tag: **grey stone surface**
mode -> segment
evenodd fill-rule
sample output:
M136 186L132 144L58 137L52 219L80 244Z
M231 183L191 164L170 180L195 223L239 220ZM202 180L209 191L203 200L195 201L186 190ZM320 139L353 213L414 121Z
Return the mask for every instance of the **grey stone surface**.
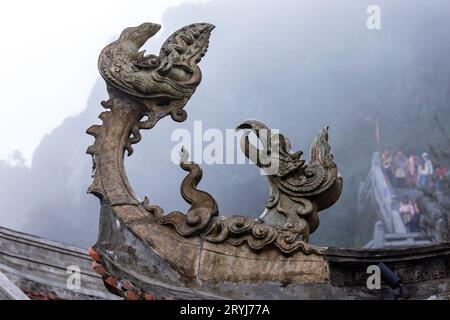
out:
M87 250L82 249L7 229L0 227L0 270L10 281L27 294L39 294L48 295L60 299L117 299L106 290L100 278L91 268L92 260L87 254ZM81 274L81 285L79 289L68 289L67 280L70 275L69 266L76 266L80 268Z
M328 267L329 279L325 281L311 281L307 283L283 283L271 281L252 283L242 281L236 282L219 281L214 283L197 279L190 279L177 272L172 265L162 259L150 248L137 239L135 235L124 227L118 220L111 209L106 206L102 208L101 220L101 230L96 248L105 257L109 257L105 262L108 270L112 270L119 279L132 281L135 285L158 296L171 297L178 299L348 299L393 299L397 292L383 283L381 290L369 290L366 285L368 275L367 266L383 262L401 277L412 299L426 299L432 296L446 296L450 294L450 244L441 244L385 249L360 249L328 248L325 257ZM125 254L126 250L117 249L133 246L141 258L130 264L130 256ZM140 271L145 266L149 269L145 276Z
M29 300L28 296L21 290L10 280L1 272L0 273L0 300Z

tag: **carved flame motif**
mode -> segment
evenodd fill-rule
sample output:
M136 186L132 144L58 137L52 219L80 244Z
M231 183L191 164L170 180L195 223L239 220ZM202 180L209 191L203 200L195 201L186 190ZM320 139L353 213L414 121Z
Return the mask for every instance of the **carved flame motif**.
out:
M180 164L181 168L189 172L189 175L182 181L181 192L182 196L191 206L186 215L180 212L174 212L166 216L160 216L160 224L170 224L174 226L179 234L184 236L188 236L198 231L205 229L212 217L218 215L218 207L216 202L212 196L206 192L197 190L197 186L202 177L202 171L199 166L192 162L188 162L189 153L183 149Z

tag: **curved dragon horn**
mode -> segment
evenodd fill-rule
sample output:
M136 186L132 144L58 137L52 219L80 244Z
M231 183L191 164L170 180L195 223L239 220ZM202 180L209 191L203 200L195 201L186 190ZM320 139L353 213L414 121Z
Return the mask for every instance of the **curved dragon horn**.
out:
M240 147L243 152L246 156L248 158L259 167L262 168L270 167L271 161L271 132L270 128L263 123L257 120L248 120L243 122L236 127L236 131L248 129L255 133L257 137L261 142L263 146L263 149L259 149L249 142L249 137L250 132L247 132L242 138L240 142Z
M271 135L272 137L271 129L266 125L260 121L256 120L246 120L238 125L236 129L237 131L241 130L248 129L254 132L255 134L261 142L264 148L270 152L271 144Z

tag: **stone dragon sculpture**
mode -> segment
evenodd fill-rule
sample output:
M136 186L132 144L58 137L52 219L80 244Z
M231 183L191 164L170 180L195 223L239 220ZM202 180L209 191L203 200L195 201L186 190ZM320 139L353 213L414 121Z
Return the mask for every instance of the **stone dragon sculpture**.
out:
M270 194L264 213L257 219L245 216L224 217L219 215L218 205L211 195L196 188L202 177L202 170L197 164L188 161L189 155L186 150L182 150L180 166L189 173L181 184L181 195L191 206L187 213L177 212L165 214L162 208L154 204L146 197L143 202L138 199L128 181L123 160L126 151L130 157L133 152L132 145L141 141L140 130L153 128L159 120L169 115L176 121L182 122L188 117L184 107L200 83L202 75L198 64L207 51L213 25L205 23L192 24L182 28L171 35L163 45L158 56L140 51L145 42L159 31L160 26L152 23L145 23L139 26L125 29L118 39L103 49L99 57L98 68L107 85L110 100L101 102L106 111L100 114L102 124L91 126L86 132L95 137L95 143L86 150L93 158L93 181L88 191L100 199L102 206L102 220L99 240L92 255L96 261L116 272L120 264L129 266L138 261L133 245L124 250L123 237L126 229L147 247L166 257L171 266L178 266L181 274L192 274L199 265L196 261L197 250L189 251L189 239L220 245L227 244L239 249L247 245L250 250L257 252L278 250L281 255L309 254L322 255L324 250L308 244L310 234L316 230L319 223L318 212L329 207L338 200L342 189L342 179L339 175L328 140L328 129L321 130L313 143L309 163L302 159L302 152L291 153L289 140L281 134L272 135L270 129L262 123L254 120L241 123L236 130L245 132L241 142L241 147L246 156L263 170L267 170L266 163L276 164L277 171L267 173L269 182ZM250 132L256 133L264 148L260 151L249 142ZM147 259L142 267L136 267L139 272L148 273ZM106 216L114 216L117 221L114 227ZM173 243L175 247L167 252L167 243ZM173 240L180 236L187 241ZM258 154L257 159L251 158L252 153ZM262 135L261 131L266 131L269 135ZM158 269L161 263L157 263L154 268ZM192 256L188 261L186 255Z
M225 241L235 246L239 246L245 242L252 248L258 250L272 243L287 255L299 249L306 253L320 253L317 249L308 245L309 237L317 228L319 224L318 212L327 208L337 201L341 193L342 187L342 179L339 175L328 140L328 129L322 129L317 136L311 148L311 157L308 163L301 159L302 151L291 153L289 140L281 134L270 136L271 130L261 122L253 120L244 122L238 126L237 130L251 129L261 141L265 149L260 151L249 143L248 134L244 135L241 141L241 147L244 153L263 170L270 164L276 163L275 171L268 175L270 194L265 210L259 219L243 216L233 216L225 218L218 216L218 207L212 196L207 193L196 189L202 175L202 170L195 163L187 162L189 155L186 150L182 151L181 167L190 173L182 183L181 191L184 199L192 205L186 215L180 212L174 212L168 215L163 215L162 209L156 206L150 206L147 198L144 205L147 209L159 217L160 223L172 225L183 236L199 234L207 241L219 243ZM251 154L257 155L257 159L252 159ZM261 135L262 129L267 134ZM278 144L275 149L272 144Z
M98 66L100 73L106 82L110 99L102 103L103 107L110 110L99 115L104 125L93 125L86 132L95 137L96 141L87 151L93 158L93 174L94 180L88 191L112 204L119 203L138 203L137 199L128 182L122 161L117 162L112 166L103 166L101 173L97 171L102 160L109 161L121 156L118 152L127 151L129 156L133 153L132 144L138 143L141 139L140 129L150 129L161 119L169 114L175 121L182 122L188 117L183 108L201 81L201 72L197 64L207 51L210 33L215 27L210 24L202 23L189 25L175 32L163 45L159 56L153 55L146 55L144 51L139 51L146 41L160 29L160 25L144 22L141 26L124 29L118 40L104 48L99 57ZM115 146L105 150L105 143L108 139ZM110 182L104 185L101 179L106 179Z
M342 179L339 175L328 140L328 128L322 129L311 146L310 159L307 163L301 159L302 151L292 153L289 139L281 134L271 135L271 130L263 123L254 120L245 122L238 126L238 130L249 129L255 133L262 143L264 150L259 150L250 144L246 134L241 141L241 148L248 158L252 154L259 155L255 162L262 170L266 170L269 163L272 167L275 162L275 172L267 174L269 183L270 195L264 212L260 218L267 224L287 229L295 230L302 236L302 240L308 242L310 233L314 232L319 224L318 212L327 208L336 202L340 195L342 187ZM262 129L266 134L260 135Z

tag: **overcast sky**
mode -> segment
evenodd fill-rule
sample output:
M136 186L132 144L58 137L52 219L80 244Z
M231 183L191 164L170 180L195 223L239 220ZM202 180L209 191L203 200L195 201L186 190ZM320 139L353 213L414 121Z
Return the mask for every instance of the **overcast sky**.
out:
M46 0L21 0L4 2L0 11L0 56L1 62L0 93L0 159L4 159L16 149L25 156L29 165L34 150L44 136L57 126L68 116L77 114L86 107L87 98L98 75L96 64L99 51L127 26L134 26L146 21L160 23L163 12L169 7L185 2L198 2L198 0L100 0L90 1L86 0L70 1Z

